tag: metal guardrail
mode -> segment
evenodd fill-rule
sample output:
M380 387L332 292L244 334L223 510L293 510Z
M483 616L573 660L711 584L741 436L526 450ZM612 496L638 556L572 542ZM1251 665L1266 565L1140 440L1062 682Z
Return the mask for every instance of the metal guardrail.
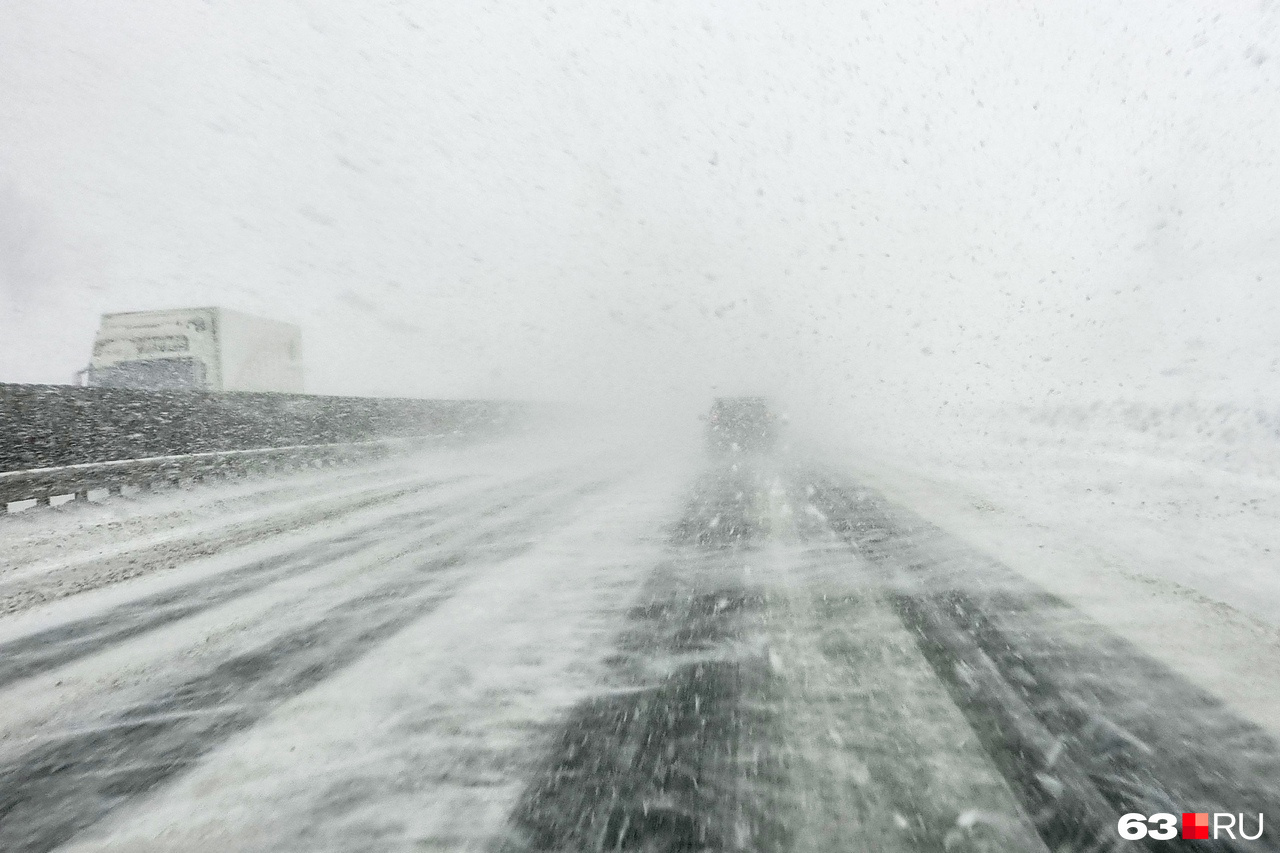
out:
M0 472L0 513L6 512L9 503L33 500L45 505L54 497L73 494L84 500L90 491L105 489L117 494L123 486L149 487L159 484L275 469L283 467L345 463L383 457L394 451L428 440L436 440L439 436L418 436L363 442L289 446L158 456L4 472Z
M445 433L474 437L506 431L534 412L537 407L515 401L371 398L294 394L169 391L0 383L0 472L7 472L173 455L376 441L383 439Z
M420 443L426 435L445 441L475 441L517 428L545 406L519 401L369 398L295 394L171 391L0 383L0 514L10 503L31 500L46 504L62 494L86 498L89 491L194 479L247 471L355 460L385 453L399 444Z

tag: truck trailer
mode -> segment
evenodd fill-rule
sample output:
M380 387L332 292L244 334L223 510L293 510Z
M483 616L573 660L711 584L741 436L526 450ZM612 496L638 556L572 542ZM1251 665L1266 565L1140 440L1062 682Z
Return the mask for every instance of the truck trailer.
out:
M103 314L95 341L90 365L82 374L85 385L156 390L198 390L220 392L302 392L301 332L297 326L216 307Z

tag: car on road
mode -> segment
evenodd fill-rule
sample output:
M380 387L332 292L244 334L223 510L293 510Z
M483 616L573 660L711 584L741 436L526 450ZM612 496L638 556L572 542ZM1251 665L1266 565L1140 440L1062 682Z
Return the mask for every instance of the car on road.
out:
M720 456L741 453L764 454L775 450L778 442L779 418L767 398L758 396L717 397L706 417L706 444L709 454Z

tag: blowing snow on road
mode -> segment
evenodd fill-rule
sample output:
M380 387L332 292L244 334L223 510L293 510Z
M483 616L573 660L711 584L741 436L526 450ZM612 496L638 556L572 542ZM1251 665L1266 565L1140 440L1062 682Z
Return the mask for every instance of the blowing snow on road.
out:
M875 850L1025 851L1110 849L1120 813L1166 811L1170 802L1266 813L1279 802L1280 752L1268 723L1210 693L1140 643L844 472L795 455L655 456L587 442L550 453L527 437L341 470L226 483L1 517L10 548L0 578L0 849L17 851L750 850Z
M7 0L0 16L0 853L1280 853L1280 37L1280 0L524 0Z

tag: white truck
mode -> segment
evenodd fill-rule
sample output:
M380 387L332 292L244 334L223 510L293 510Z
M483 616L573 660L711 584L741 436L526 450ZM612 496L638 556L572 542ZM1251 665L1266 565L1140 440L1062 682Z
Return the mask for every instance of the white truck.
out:
M103 314L89 367L82 371L83 384L98 387L116 387L155 390L183 389L222 392L302 392L301 333L297 326L216 307Z

